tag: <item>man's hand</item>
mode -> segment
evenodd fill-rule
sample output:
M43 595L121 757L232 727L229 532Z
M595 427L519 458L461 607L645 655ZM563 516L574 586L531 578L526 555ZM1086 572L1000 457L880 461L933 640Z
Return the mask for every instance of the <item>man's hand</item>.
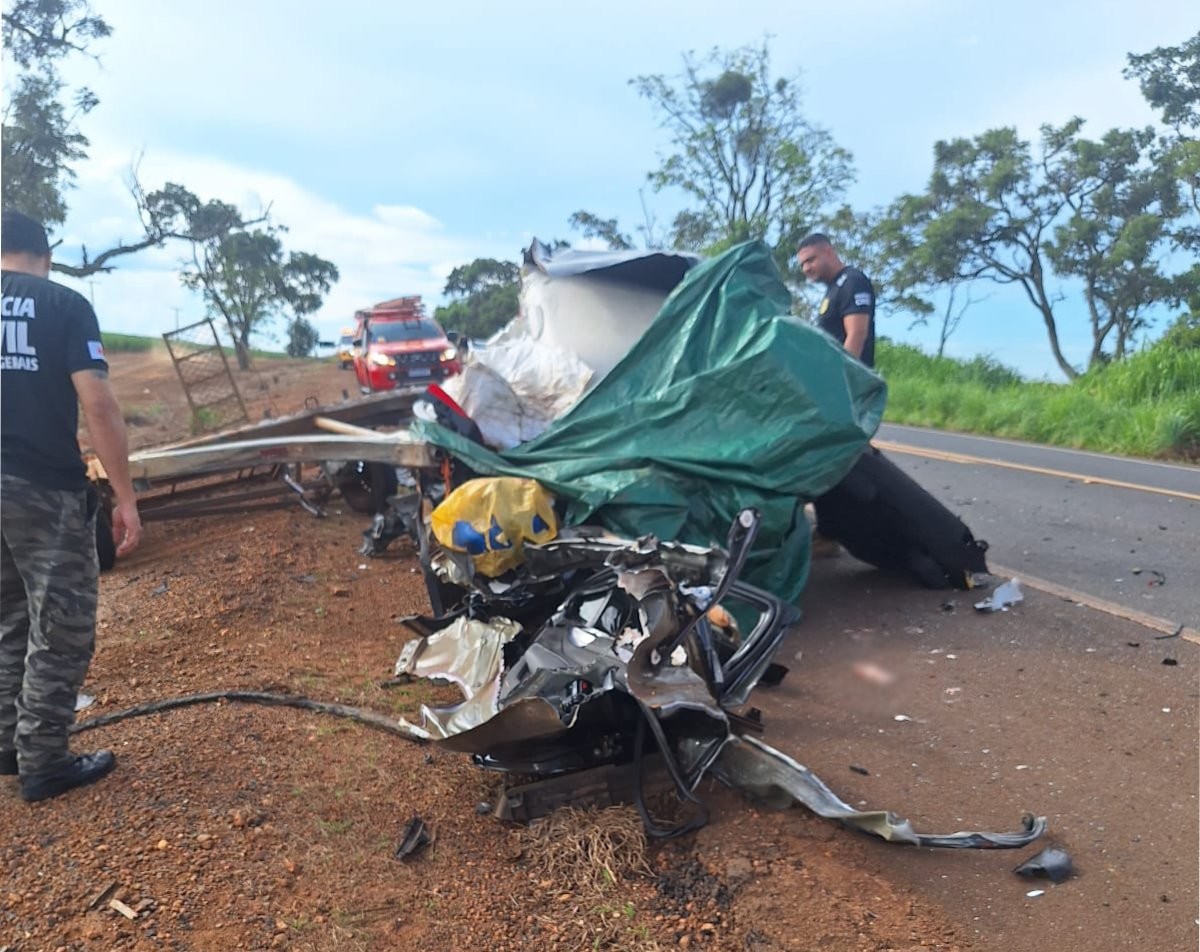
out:
M124 556L133 551L139 544L142 532L142 526L135 499L130 499L117 502L112 511L112 533L117 557Z
M130 553L138 544L143 530L137 508L136 496L129 473L127 435L123 418L105 371L97 368L74 372L71 377L87 421L89 435L115 495L115 503L112 514L113 537L118 557Z

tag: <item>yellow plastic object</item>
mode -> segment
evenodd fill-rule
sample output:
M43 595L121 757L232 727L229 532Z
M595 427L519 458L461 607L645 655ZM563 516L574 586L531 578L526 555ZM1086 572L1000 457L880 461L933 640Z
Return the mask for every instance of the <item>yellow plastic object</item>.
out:
M495 477L470 480L457 488L431 513L433 536L446 548L471 555L476 570L489 577L495 577L522 564L524 542L546 542L556 537L558 528L553 506L553 496L534 480L514 477Z

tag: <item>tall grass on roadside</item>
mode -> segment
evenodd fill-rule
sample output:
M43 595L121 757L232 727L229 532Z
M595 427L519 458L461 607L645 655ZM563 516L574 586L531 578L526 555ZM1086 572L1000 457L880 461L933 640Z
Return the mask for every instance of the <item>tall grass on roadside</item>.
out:
M927 356L914 347L881 341L877 363L889 386L887 421L912 424L1134 456L1200 459L1200 349L1181 349L1166 339L1118 363L1096 368L1070 384L1024 381L1018 373L985 356L966 361Z

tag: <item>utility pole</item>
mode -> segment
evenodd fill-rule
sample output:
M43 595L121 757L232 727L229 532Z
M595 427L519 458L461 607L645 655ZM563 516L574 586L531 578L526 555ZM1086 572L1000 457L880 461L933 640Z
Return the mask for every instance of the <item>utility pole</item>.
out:
M175 316L175 330L179 330L179 321L180 307L174 307L173 309Z

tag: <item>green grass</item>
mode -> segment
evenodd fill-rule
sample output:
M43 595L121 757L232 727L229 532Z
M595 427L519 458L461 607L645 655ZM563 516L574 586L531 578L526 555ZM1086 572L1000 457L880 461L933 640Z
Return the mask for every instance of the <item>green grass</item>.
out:
M102 332L102 339L105 350L110 353L142 353L165 347L162 337L150 337L118 333ZM276 351L251 348L251 357L271 360L284 358L288 356L281 351ZM234 352L232 347L226 344L225 349L230 361L234 361ZM324 358L311 358L323 362Z
M881 341L876 362L889 387L886 421L925 426L1133 456L1200 460L1200 348L1180 348L1175 341L1162 341L1118 363L1096 368L1070 384L1024 381L1018 373L987 357L964 361L932 357L911 346Z
M101 336L104 348L108 352L126 352L130 353L145 352L164 346L162 338L140 336L115 333L103 332Z

